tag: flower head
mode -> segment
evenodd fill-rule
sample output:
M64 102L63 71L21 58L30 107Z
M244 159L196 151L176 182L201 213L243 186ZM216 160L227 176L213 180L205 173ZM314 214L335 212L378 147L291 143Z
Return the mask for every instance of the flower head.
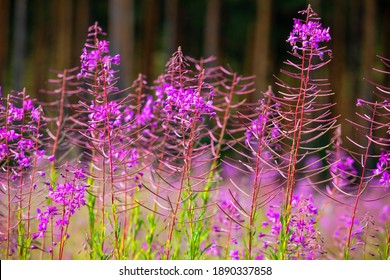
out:
M314 19L312 20L303 21L299 19L294 19L293 28L287 40L293 48L294 52L298 50L304 51L305 50L310 50L313 55L317 55L322 61L324 52L320 47L320 43L330 41L331 37L329 31L330 27L322 27L322 25L319 21ZM309 9L300 13L308 13L311 15L316 15L310 7ZM331 54L331 50L326 50L330 56ZM307 18L313 18L312 16Z
M102 84L103 83L112 84L115 79L115 71L110 68L112 64L116 65L120 65L120 55L118 54L113 57L109 55L110 50L109 47L110 42L106 40L99 40L92 46L87 42L80 57L81 67L80 73L78 74L78 78L86 78L92 76L94 76L96 72L98 76L97 81ZM94 25L90 28L95 28L97 33L103 34L100 27Z
M164 84L164 86L156 88L157 103L162 107L165 113L186 126L190 126L195 121L203 121L203 115L216 116L213 107L213 98L214 94L211 90L209 94L205 99L196 88L180 88L178 89L168 84Z
M374 171L375 176L376 175L381 175L381 177L379 180L379 184L383 186L385 191L389 190L390 184L390 172L389 174L388 169L390 166L390 153L388 152L382 152L380 158L379 158L377 163L377 167Z
M13 180L21 176L21 173L31 168L35 157L39 158L39 154L40 140L42 136L39 132L40 128L43 124L43 119L41 107L35 107L33 100L23 92L9 94L6 100L8 106L0 106L0 162L7 158L13 174L10 178Z

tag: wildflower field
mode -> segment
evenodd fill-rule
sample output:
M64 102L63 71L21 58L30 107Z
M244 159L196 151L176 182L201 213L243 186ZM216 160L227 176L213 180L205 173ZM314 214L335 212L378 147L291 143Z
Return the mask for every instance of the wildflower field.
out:
M214 58L194 58L186 56L180 46L166 65L165 70L152 85L141 73L129 88L118 88L120 54L112 54L105 33L97 22L88 29L85 47L80 52L80 66L55 72L42 93L47 95L46 102L30 99L28 87L20 92L2 92L0 107L0 259L97 259L102 260L219 259L278 259L390 259L390 150L390 87L367 80L373 98L350 100L357 112L347 122L361 135L356 139L344 134L338 117L332 113L334 93L331 86L318 70L331 64L332 52L326 45L331 39L331 29L322 25L319 17L310 6L297 14L286 43L291 45L289 56L281 70L284 78L277 78L257 102L252 102L250 96L259 90L254 85L254 77L241 75L226 67L217 65ZM371 71L390 76L390 59L378 56L382 67Z

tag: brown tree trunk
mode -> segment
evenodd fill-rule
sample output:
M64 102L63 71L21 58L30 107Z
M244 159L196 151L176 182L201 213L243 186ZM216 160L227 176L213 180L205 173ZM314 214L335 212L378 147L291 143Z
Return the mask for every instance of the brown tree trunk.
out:
M38 0L34 2L33 9L36 16L34 17L33 22L34 26L33 33L34 43L32 49L32 55L31 60L34 68L33 75L33 81L32 86L30 90L38 95L38 99L43 100L48 95L39 95L39 90L40 90L46 87L45 83L49 74L49 56L51 48L51 40L49 40L50 36L50 31L49 16L47 12L48 5L45 0Z
M268 86L269 82L269 55L271 15L271 9L272 5L271 0L257 0L257 6L256 23L254 32L253 63L253 72L256 76L256 83L257 93L260 90L266 90ZM261 96L259 95L254 97L258 100Z
M8 49L9 43L8 45L9 37L9 26L8 22L9 18L9 13L10 5L9 0L4 0L0 1L0 43L1 41L0 50L0 85L4 85L5 81L6 70L8 62Z
M333 0L333 15L334 19L331 28L331 36L332 38L331 45L333 56L331 64L330 62L329 71L330 80L332 88L335 93L332 97L332 102L336 103L334 115L344 115L341 117L347 117L351 114L346 111L351 109L351 106L347 106L350 102L351 95L348 99L348 95L350 91L343 87L345 78L346 65L346 26L345 22L346 4L344 1Z
M164 43L163 41L164 47L164 62L166 62L170 57L178 48L178 38L177 34L178 30L178 0L165 0L165 9L164 14L165 12L164 25Z
M361 57L362 62L360 75L361 79L360 96L366 100L371 101L373 100L373 96L369 88L369 84L361 78L365 78L371 81L372 75L372 69L374 65L375 58L376 52L375 45L376 47L376 35L375 37L376 30L375 26L376 22L375 18L376 16L376 1L368 0L364 0L363 5L363 27Z
M55 69L60 70L71 67L71 56L72 40L73 20L72 14L73 12L73 1L65 0L57 0L55 5L53 5L54 24L53 25L54 42L54 54L53 65Z
M390 29L390 5L385 5L385 9L383 13L383 20L382 33L383 39L382 37L383 43L383 53L379 54L380 55L386 58L390 59L390 35L389 37ZM383 84L388 87L390 87L390 75L384 75L383 79Z
M27 22L27 0L15 0L14 14L13 27L14 28L13 32L14 36L13 42L12 61L12 89L20 91L24 88L24 76L26 64L25 62L26 58L26 54L27 28L26 26Z
M71 67L80 66L80 55L82 54L82 50L84 46L85 41L87 37L87 30L89 25L94 23L90 22L89 15L89 0L76 0L74 8L74 21L73 32L74 34L72 44Z
M203 52L205 57L214 56L219 57L219 48L220 26L220 20L221 0L207 0L207 7L205 20L204 41Z
M121 78L118 85L122 88L128 87L133 79L135 78L133 72L132 66L134 62L134 0L109 0L109 26L108 30L111 44L111 54L120 54L121 58L120 69L120 74Z
M157 10L158 2L155 0L146 0L142 2L144 6L143 9L144 16L143 36L141 54L141 72L146 75L147 79L152 79L152 74L154 70L154 61L153 57L154 53L157 34L156 35L157 29Z

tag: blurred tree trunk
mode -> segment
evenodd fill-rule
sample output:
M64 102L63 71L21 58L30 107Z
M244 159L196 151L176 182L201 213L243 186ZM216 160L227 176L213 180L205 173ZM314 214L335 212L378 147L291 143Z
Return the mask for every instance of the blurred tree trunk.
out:
M13 33L14 33L12 57L12 89L20 91L23 89L25 68L26 53L27 29L26 25L27 21L27 0L15 0L13 25L14 29Z
M346 9L346 5L345 1L333 0L333 24L331 27L331 36L332 38L331 45L333 56L332 62L331 62L329 67L330 73L329 73L332 90L336 93L332 97L332 102L336 103L334 115L343 115L342 118L352 115L347 111L353 109L349 106L351 97L350 91L343 86L346 78L345 76L346 66L345 68L346 60L346 23L345 19ZM350 96L348 99L348 93Z
M143 33L142 31L143 36L141 54L141 72L146 75L147 79L151 79L154 71L154 61L153 59L157 34L156 35L157 29L157 8L158 4L156 0L146 0L142 1L143 5L143 12L145 16L143 26Z
M177 36L178 28L177 23L178 25L178 0L165 0L165 6L164 31L163 41L164 47L164 64L176 50L178 47L178 40Z
M205 57L216 56L218 59L219 55L219 48L220 26L220 22L221 0L208 0L207 3L205 22L204 39L203 54L204 52Z
M114 55L119 53L121 57L120 72L119 88L125 88L129 86L134 78L132 66L134 62L134 0L109 0L109 22L108 33L110 37L111 45L111 53Z
M390 5L385 5L385 9L383 13L383 18L382 33L383 39L382 37L383 43L383 51L380 55L385 57L386 58L390 59L390 35L389 37L390 30L389 32L390 26ZM390 75L384 75L384 79L383 84L388 87L390 87Z
M63 0L57 0L55 5L53 5L53 26L54 42L53 65L55 69L60 70L71 67L71 55L72 41L73 19L72 15L73 11L73 1Z
M9 30L9 15L10 5L9 0L1 0L0 3L0 40L1 44L0 49L0 86L4 86L7 66L8 62L8 52Z
M74 8L74 24L73 29L74 35L72 44L71 67L80 66L80 56L87 36L87 32L89 24L93 24L89 21L89 0L76 0Z
M34 43L32 49L32 62L34 71L33 72L33 79L31 91L37 93L46 86L45 82L48 76L49 58L51 47L51 41L47 39L50 38L49 27L50 29L49 20L48 10L48 5L47 1L43 0L35 0L32 9L36 15L33 19L33 25L34 27L32 31ZM42 100L47 96L45 95L43 96L38 96L38 99Z
M258 89L257 94L259 94L259 90L266 90L268 86L269 82L269 54L271 19L271 0L257 0L257 4L256 23L254 32L253 63L253 72L256 76L256 88ZM254 96L256 100L262 96L258 96Z
M322 12L321 11L321 0L312 0L307 2L309 3L307 4L310 4L313 10L321 17Z
M360 96L366 100L373 101L373 95L369 88L370 88L369 84L365 81L363 81L363 78L370 80L372 79L372 68L374 67L374 63L376 54L376 35L376 1L368 0L364 0L363 9L363 29L361 57L362 62L360 75L361 79Z

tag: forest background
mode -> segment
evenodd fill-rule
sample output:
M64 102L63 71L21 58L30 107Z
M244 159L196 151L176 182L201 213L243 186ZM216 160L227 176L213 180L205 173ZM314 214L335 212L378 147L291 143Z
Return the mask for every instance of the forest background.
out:
M358 97L372 102L370 86L362 77L388 86L390 75L386 77L370 70L380 64L375 55L390 57L390 0L186 0L52 0L0 0L0 84L5 93L12 89L21 91L25 86L30 96L41 99L40 90L46 87L46 80L54 75L46 69L60 70L78 66L88 27L96 21L108 32L112 52L121 54L120 77L120 88L127 88L141 72L151 82L163 71L166 62L177 47L181 46L184 54L195 58L215 56L218 63L244 75L256 75L256 93L251 97L255 102L274 80L273 75L278 75L283 62L287 57L290 46L286 41L292 25L292 17L297 17L296 11L306 9L308 2L322 18L323 26L330 26L332 39L329 45L333 52L333 60L322 75L329 77L336 105L333 113L341 116L340 120L352 117L355 101ZM345 126L342 133L353 136L354 132L350 126Z

